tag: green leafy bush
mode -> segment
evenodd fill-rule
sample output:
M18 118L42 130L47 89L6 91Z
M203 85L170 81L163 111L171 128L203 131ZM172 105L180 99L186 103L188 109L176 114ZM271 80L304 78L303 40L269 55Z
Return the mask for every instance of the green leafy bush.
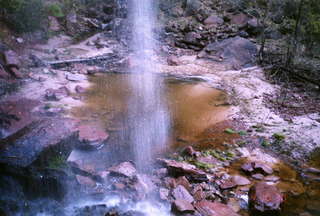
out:
M6 13L12 13L18 10L22 7L25 2L25 0L1 0L0 3L0 8L1 12Z
M53 3L47 6L48 14L55 17L64 17L64 15L61 5L57 3Z
M27 0L29 1L21 0L4 0L5 2L0 2L6 6L1 10L4 15L4 19L12 29L19 33L30 32L40 29L44 20L46 19L44 8L42 0Z

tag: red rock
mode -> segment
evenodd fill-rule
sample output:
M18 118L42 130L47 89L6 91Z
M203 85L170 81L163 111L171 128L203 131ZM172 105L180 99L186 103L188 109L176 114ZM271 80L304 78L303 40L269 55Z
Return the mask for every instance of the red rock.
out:
M8 50L3 53L4 54L5 62L8 67L16 67L18 69L20 66L20 61L17 54L13 51L12 50Z
M136 176L137 172L135 168L132 163L128 162L124 162L112 167L107 170L111 172L109 173L112 174L119 175L131 178Z
M195 210L191 203L188 202L184 200L175 200L172 205L172 211L179 213L193 213Z
M276 176L267 176L263 179L266 181L272 182L276 182L280 180L280 177Z
M113 185L116 190L121 190L125 189L126 186L122 183L116 183Z
M230 189L236 187L237 185L233 180L232 178L228 178L230 179L223 180L221 186L220 184L220 188L224 190L225 189Z
M99 67L94 66L87 69L87 74L89 75L93 75L98 73L102 73L106 71L104 69Z
M169 66L177 66L181 64L181 63L178 57L176 56L170 56L167 58L167 62Z
M279 212L281 210L281 206L284 200L283 196L281 193L275 186L266 184L265 182L259 182L250 188L249 195L249 204L250 208L253 212L257 212L270 213L270 214Z
M190 203L191 203L195 200L194 199L186 189L186 188L181 185L178 185L172 192L172 196L173 196L175 200L184 200Z
M246 172L258 172L260 173L269 175L273 173L273 169L269 166L268 165L261 162L249 162L244 164L240 167Z
M192 177L193 178L204 181L208 181L208 177L206 173L201 170L197 169L195 166L184 162L180 162L172 160L164 159L158 159L158 161L166 166L167 166L169 173L171 173L177 175L188 175Z
M47 100L54 101L58 101L64 98L65 97L69 96L70 92L68 88L64 87L60 87L59 89L47 89L46 92L45 97Z
M201 187L193 193L193 198L194 196L195 201L199 202L205 199L206 198L206 194Z
M188 180L185 176L182 176L176 179L176 183L177 185L181 185L185 187L188 191L191 191L191 186Z
M168 189L164 188L160 188L159 191L159 195L161 200L168 200L169 194L170 191Z
M141 200L145 199L150 192L155 191L155 187L156 188L150 177L150 176L143 174L137 174L135 179L135 183L134 183L133 187L135 191L136 197L137 200Z
M259 172L261 172L269 175L273 173L273 169L269 166L263 163L255 162L254 165L254 169L258 171Z
M246 178L242 176L236 175L237 176L233 176L232 179L235 183L235 184L239 186L243 186L246 185L251 184L251 181Z
M215 15L212 15L210 16L204 20L204 24L207 25L212 26L210 25L218 26L223 24L224 22L225 21L221 18Z
M200 156L202 157L197 157L197 161L201 162L202 163L210 164L214 166L215 164L219 164L220 162L219 160L212 156Z
M250 163L244 163L241 167L242 170L246 172L253 172L254 170L254 168L252 162L248 162Z
M78 130L79 132L79 138L80 142L91 144L97 143L101 143L106 140L108 139L109 135L105 130L105 129L93 122L91 123L82 123L74 130Z
M257 174L253 174L252 177L253 178L257 180L261 180L265 178L264 177L262 174L258 173Z
M164 183L165 187L170 188L176 188L177 186L176 179L171 177L167 177L165 178L164 179Z
M89 177L78 175L76 175L76 178L79 184L86 187L94 187L96 186L96 182L94 181Z
M226 205L221 203L215 202L206 201L202 201L200 202L199 202L194 205L197 211L203 216L238 216L240 215L233 211L233 209Z
M168 171L167 168L162 168L155 170L154 173L157 177L162 178L168 175Z
M240 14L233 15L231 18L231 24L234 24L240 26L238 27L242 27L246 26L248 21L249 21L249 17L243 13L238 13Z

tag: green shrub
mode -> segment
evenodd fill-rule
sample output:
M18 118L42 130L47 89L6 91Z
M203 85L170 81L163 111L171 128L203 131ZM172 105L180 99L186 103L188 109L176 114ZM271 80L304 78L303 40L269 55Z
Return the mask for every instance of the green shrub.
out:
M55 17L64 17L64 15L61 5L57 3L53 3L47 6L48 14Z
M22 0L4 0L8 2L8 5L6 5L5 13L4 18L5 22L7 22L12 29L19 33L30 32L40 29L44 20L46 19L44 8L42 0L30 0L26 1Z
M0 8L1 12L6 13L13 13L21 8L25 2L25 0L1 0L0 3Z

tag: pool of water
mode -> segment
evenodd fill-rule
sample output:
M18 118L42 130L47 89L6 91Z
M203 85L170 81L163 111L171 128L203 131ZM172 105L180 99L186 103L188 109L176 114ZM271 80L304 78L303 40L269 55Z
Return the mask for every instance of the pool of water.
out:
M199 81L199 79L169 77L160 76L156 79L161 79L165 84L165 101L168 107L170 118L171 119L169 140L167 145L170 149L201 142L203 147L215 146L224 142L232 137L223 133L224 129L230 126L226 121L231 112L230 106L228 102L228 96L225 92L211 87L209 83L205 81ZM72 110L72 115L82 121L93 122L97 122L112 136L125 136L130 128L127 122L130 97L132 97L133 90L130 86L129 80L130 76L140 76L136 74L121 74L109 73L90 77L91 86L83 95L85 105ZM208 135L208 133L215 134L220 134L220 139L208 141L204 141L204 134Z

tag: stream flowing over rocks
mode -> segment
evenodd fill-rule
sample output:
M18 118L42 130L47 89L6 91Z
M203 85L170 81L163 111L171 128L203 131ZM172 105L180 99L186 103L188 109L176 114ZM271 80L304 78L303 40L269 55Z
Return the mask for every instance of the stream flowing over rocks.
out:
M0 40L0 216L26 215L75 216L167 216L171 215L220 216L254 216L265 215L316 216L320 214L320 136L320 117L317 108L303 108L300 104L287 100L304 101L311 107L318 103L317 95L312 99L298 88L281 99L282 87L271 82L266 75L267 67L258 66L256 60L259 50L257 39L262 30L257 18L223 1L191 0L178 1L162 0L153 6L159 10L153 23L146 20L140 27L149 26L149 32L141 28L137 35L132 34L134 22L130 15L131 5L127 0L107 0L84 9L70 10L63 19L50 16L48 22L52 34L45 42L34 35L11 36L6 39L7 46ZM134 46L132 37L143 42L153 44L140 51Z

